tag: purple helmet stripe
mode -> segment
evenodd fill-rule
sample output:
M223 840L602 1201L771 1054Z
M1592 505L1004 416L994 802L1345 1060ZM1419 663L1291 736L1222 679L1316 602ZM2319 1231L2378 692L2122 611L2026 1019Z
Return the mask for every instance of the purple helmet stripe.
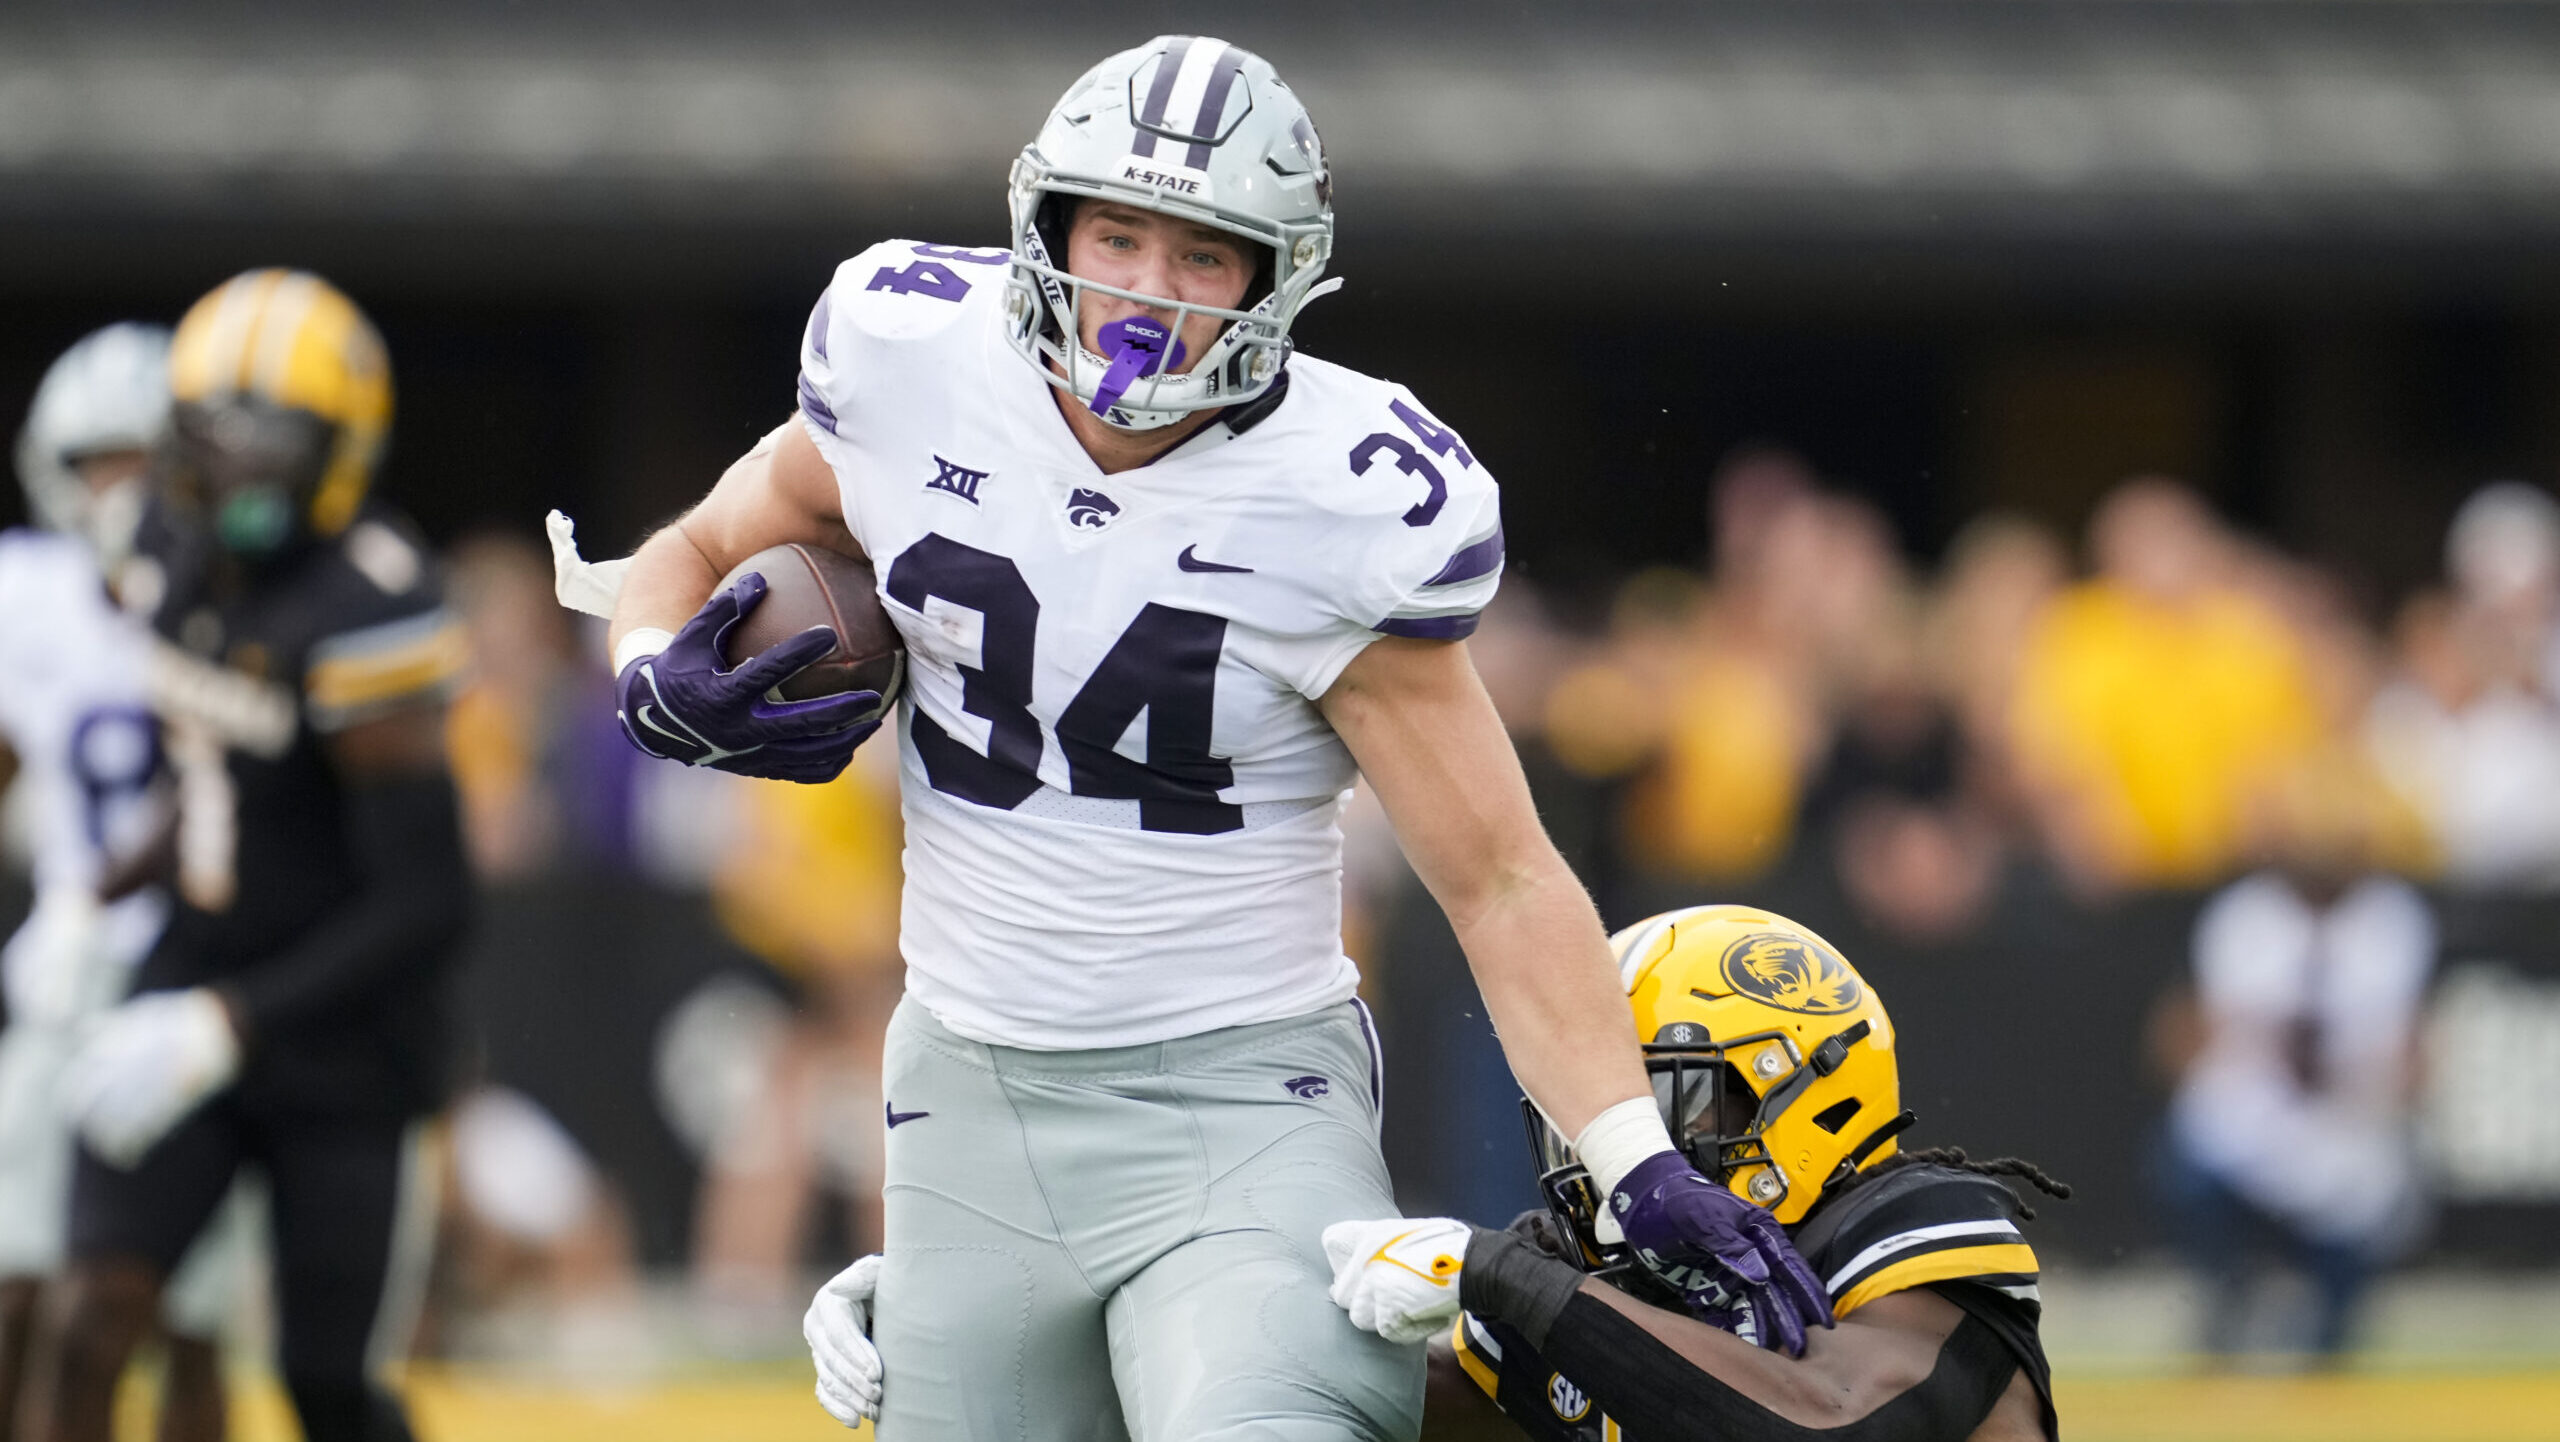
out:
M1504 555L1504 539L1502 530L1498 527L1489 538L1465 547L1455 553L1439 571L1423 582L1423 586L1443 586L1474 579L1490 573L1501 566Z
M1205 169L1210 162L1212 146L1222 133L1220 123L1245 53L1230 44L1222 48L1206 83L1199 112L1191 132L1196 138L1187 151L1185 164L1194 169Z
M1193 36L1171 37L1151 81L1145 102L1134 122L1133 155L1155 157L1156 136L1152 131L1162 126L1172 91L1183 63L1195 41Z
M798 377L798 393L801 409L813 419L819 422L832 434L840 434L837 417L804 370Z
M819 359L830 359L827 348L830 311L830 292L822 292L811 314L808 331L808 343Z
M1481 612L1470 612L1461 614L1430 617L1393 617L1376 624L1372 629L1384 635L1416 639L1457 640L1471 635L1477 628Z

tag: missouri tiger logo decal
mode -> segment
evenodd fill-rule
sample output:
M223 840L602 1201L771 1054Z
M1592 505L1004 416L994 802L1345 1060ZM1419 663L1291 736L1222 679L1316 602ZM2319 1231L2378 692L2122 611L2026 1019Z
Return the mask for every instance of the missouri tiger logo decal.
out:
M1778 932L1751 933L1731 944L1722 955L1721 968L1725 981L1737 992L1781 1009L1816 1015L1844 1013L1858 1006L1864 994L1860 978L1839 955L1802 937Z

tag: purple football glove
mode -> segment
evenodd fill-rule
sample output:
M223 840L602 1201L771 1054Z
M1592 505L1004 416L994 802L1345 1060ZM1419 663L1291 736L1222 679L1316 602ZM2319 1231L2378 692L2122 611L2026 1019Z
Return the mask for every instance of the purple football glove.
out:
M855 749L879 727L880 695L869 690L788 703L769 699L770 690L835 648L836 636L829 627L815 627L775 644L732 670L721 669L726 634L767 592L760 574L749 573L728 590L713 595L658 654L633 660L617 678L619 720L634 745L652 756L758 777L816 784L841 773Z
M1732 1326L1737 1302L1751 1313L1759 1345L1801 1356L1808 1325L1833 1326L1829 1297L1772 1214L1704 1178L1677 1152L1665 1151L1637 1164L1610 1194L1610 1206L1628 1243L1649 1271L1679 1291L1692 1311L1715 1325Z

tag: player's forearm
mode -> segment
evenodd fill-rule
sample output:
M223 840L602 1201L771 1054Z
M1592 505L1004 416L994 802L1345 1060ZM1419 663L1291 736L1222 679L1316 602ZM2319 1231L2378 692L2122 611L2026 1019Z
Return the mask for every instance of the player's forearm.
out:
M1517 1079L1566 1137L1577 1137L1594 1116L1616 1103L1649 1094L1640 1058L1628 1035L1627 1006L1596 910L1576 878L1549 846L1542 855L1521 858L1508 877L1471 905L1450 907L1451 920Z
M656 532L635 552L625 577L609 630L609 643L617 652L624 638L637 630L652 629L671 633L683 626L710 595L722 573L689 534L683 520Z

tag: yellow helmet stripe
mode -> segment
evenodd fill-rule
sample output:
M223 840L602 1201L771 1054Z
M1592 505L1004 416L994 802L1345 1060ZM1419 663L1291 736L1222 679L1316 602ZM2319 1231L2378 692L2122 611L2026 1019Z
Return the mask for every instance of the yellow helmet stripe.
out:
M246 382L244 347L278 272L258 271L238 275L198 302L189 316L178 330L171 359L172 393L183 399L202 399L239 390Z
M303 272L282 273L270 289L257 324L254 342L248 349L244 388L267 397L285 397L296 353L320 290L317 278Z

